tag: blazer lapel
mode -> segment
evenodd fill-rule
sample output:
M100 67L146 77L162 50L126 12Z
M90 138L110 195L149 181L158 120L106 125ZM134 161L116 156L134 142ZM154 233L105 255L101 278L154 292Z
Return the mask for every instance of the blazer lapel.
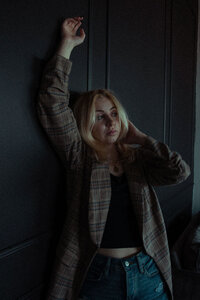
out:
M94 244L100 247L101 242L103 235L104 230L106 223L110 202L111 196L111 187L109 170L108 165L101 164L94 160L92 166L91 176L90 185L91 183L90 189L90 193L88 211L88 218L90 235L92 240Z

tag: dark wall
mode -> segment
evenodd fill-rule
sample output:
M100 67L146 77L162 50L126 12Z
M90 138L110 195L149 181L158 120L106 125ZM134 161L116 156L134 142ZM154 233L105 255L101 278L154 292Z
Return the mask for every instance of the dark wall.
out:
M66 194L64 172L62 165L39 124L35 109L36 96L44 64L53 54L59 40L60 24L64 18L74 16L84 16L83 26L87 36L84 44L74 49L71 58L73 64L70 79L70 90L76 92L102 87L113 89L127 110L130 118L139 129L152 136L167 143L171 149L178 151L193 169L194 105L194 91L196 55L197 1L144 0L106 1L79 0L69 1L29 0L13 1L9 0L4 3L0 13L1 31L0 39L1 77L0 83L1 95L1 125L1 157L0 246L0 299L6 300L23 299L39 299L49 275L54 255L54 250L65 215L64 211ZM168 229L170 244L174 241L185 226L191 215L193 182L193 173L187 181L176 186L156 188Z

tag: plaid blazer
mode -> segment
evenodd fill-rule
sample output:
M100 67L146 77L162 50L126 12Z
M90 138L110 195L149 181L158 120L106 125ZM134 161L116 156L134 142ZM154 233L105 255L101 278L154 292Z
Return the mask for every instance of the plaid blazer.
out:
M90 265L100 246L106 222L111 196L111 185L108 165L100 163L96 160L91 149L82 139L77 128L77 124L72 111L68 106L69 98L68 83L72 62L56 53L45 66L38 95L36 106L37 114L40 122L55 150L62 162L66 171L66 182L68 194L66 218L58 245L51 279L46 300L52 300L59 299L76 300ZM167 145L158 141L151 136L147 136L145 144L133 149L130 159L124 163L123 167L128 179L130 193L132 205L143 241L143 245L148 255L152 257L157 265L169 289L170 298L173 299L171 268L170 256L165 226L160 206L153 186L177 184L185 180L190 174L190 168L179 153L171 151Z

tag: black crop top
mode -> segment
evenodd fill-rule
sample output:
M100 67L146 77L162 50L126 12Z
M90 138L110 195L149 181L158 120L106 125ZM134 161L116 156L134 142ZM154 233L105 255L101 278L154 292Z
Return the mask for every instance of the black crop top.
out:
M127 179L124 172L122 176L115 176L110 173L111 179L111 186L112 190L111 199L110 205L104 232L100 247L103 248L118 248L135 247L139 247L143 245L142 240L139 234L138 227L134 214L130 199L128 184Z

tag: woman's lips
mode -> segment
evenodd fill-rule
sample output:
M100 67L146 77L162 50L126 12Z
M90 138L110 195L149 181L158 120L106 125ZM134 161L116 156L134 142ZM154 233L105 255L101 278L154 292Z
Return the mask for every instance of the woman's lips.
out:
M109 135L115 135L117 131L115 130L111 130L113 131L110 131L106 134Z

